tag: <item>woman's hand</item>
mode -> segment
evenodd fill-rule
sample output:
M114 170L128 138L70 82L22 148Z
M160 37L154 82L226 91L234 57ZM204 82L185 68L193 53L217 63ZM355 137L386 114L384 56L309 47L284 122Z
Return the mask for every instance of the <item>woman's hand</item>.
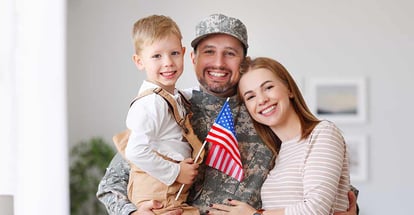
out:
M163 206L161 202L154 200L149 200L151 201L147 201L140 204L137 211L135 211L129 215L154 215L153 211L151 210L155 209L159 209L163 208ZM166 212L164 215L181 215L182 213L182 209L178 208L177 209Z
M348 211L344 212L335 212L334 215L357 215L358 213L357 207L357 203L356 196L353 191L349 191L348 194L349 206Z
M257 210L252 207L246 203L237 200L233 200L229 199L228 201L229 205L219 204L211 204L210 207L213 210L209 210L208 214L211 215L251 215Z

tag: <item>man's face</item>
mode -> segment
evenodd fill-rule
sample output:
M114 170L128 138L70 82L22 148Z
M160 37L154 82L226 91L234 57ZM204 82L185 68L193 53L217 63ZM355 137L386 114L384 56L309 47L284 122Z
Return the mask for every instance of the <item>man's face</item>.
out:
M219 97L226 97L235 95L237 91L237 86L240 76L239 72L240 68L240 65L244 59L244 51L242 43L237 39L231 36L223 34L214 34L203 39L197 46L196 51L191 53L192 64L193 63L197 78L200 84L207 92Z

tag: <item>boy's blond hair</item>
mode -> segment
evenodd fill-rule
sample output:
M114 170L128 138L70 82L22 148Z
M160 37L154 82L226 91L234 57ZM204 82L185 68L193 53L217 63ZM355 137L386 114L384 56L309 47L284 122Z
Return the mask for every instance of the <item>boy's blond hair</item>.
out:
M150 15L152 16L145 17L138 20L134 25L132 34L135 51L136 54L140 54L144 45L152 44L154 41L166 38L168 36L173 35L177 36L181 41L182 35L180 30L178 26L175 21L174 21L169 17L161 15Z

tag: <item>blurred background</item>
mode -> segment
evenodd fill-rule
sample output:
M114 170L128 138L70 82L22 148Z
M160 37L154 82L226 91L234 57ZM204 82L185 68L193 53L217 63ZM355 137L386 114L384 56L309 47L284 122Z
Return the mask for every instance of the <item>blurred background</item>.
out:
M125 128L125 119L129 102L135 96L145 74L137 71L131 59L133 52L131 33L133 23L138 19L151 14L162 14L172 17L181 28L184 37L183 42L187 49L184 73L178 84L178 88L192 87L198 84L194 74L189 56L196 23L212 13L221 13L241 19L247 25L250 47L248 53L251 57L264 56L275 58L287 68L299 83L306 98L310 99L307 83L313 78L325 78L333 80L364 79L364 96L365 119L357 122L337 122L344 133L345 138L363 137L366 147L358 154L367 168L351 182L360 190L358 201L361 215L396 214L410 214L410 202L414 188L413 156L414 146L410 140L414 113L413 91L414 69L413 61L414 51L414 3L409 0L350 0L346 1L332 0L268 0L246 1L235 0L221 1L184 0L166 1L125 0L121 1L99 0L0 0L0 147L0 195L13 197L13 205L0 203L0 207L13 206L15 215L30 214L70 214L70 181L76 180L71 175L92 172L99 179L112 154L112 136ZM90 165L77 161L79 157L91 160L97 170L81 169ZM69 167L75 165L83 171L76 173ZM73 187L80 193L82 188ZM95 189L87 193L94 195Z

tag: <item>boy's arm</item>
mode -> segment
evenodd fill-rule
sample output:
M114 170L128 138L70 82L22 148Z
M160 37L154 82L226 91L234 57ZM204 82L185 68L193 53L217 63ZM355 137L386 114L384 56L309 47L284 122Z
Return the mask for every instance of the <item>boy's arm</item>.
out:
M109 214L124 215L128 215L137 210L134 204L129 201L127 195L127 186L128 184L130 167L127 161L118 153L117 153L112 160L107 169L105 174L99 184L98 189L96 196L105 206Z

